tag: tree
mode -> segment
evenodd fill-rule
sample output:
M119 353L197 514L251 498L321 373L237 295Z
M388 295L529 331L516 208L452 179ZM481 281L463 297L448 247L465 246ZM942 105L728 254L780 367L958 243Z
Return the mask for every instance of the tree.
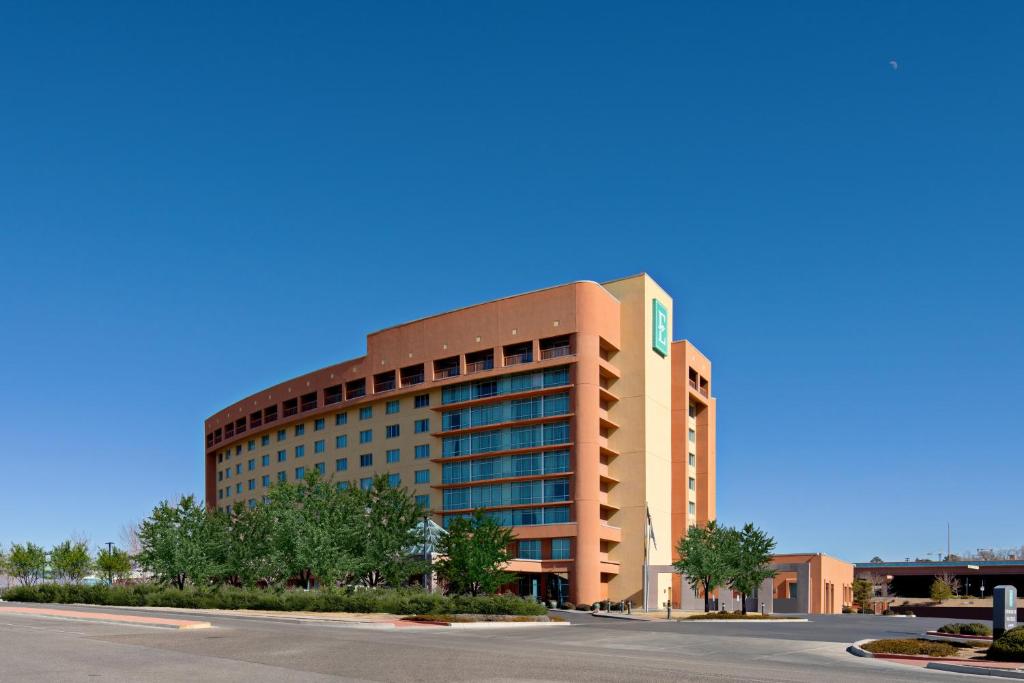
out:
M771 567L776 541L751 523L747 523L737 532L731 530L726 536L728 547L728 564L729 584L732 589L741 593L743 614L747 613L746 598L755 592L764 580L776 576L776 571Z
M225 581L233 585L251 587L259 584L274 585L288 578L287 570L274 548L274 536L273 517L269 506L260 504L251 509L237 502L230 515L218 512L218 517L221 521L221 562Z
M358 499L355 512L348 525L347 544L348 556L355 560L351 567L353 575L367 587L386 585L396 586L405 582L409 577L426 572L426 564L422 559L411 554L411 549L421 542L417 526L422 518L422 511L405 488L396 488L389 485L387 474L375 477L372 486L367 490L353 489L343 492Z
M53 547L50 554L52 571L55 578L69 583L78 584L89 572L92 566L92 560L86 542L67 540Z
M930 596L933 601L939 602L953 597L959 590L960 585L958 579L954 576L950 574L942 574L936 576L930 588Z
M211 518L193 496L183 496L175 507L167 501L162 501L139 527L139 540L141 551L138 556L139 564L153 573L159 581L172 584L181 590L189 580L196 586L207 585L212 578L222 574L222 568L218 563L218 556L216 527Z
M132 567L131 557L128 552L115 547L109 549L105 548L101 548L98 553L95 565L98 572L103 575L107 576L108 580L111 585L118 580L122 581L131 575Z
M33 585L44 577L46 569L46 551L41 547L30 542L23 545L19 544L12 544L10 553L7 559L7 571L23 585Z
M874 564L883 563L883 559L876 555L870 561L870 563Z
M503 569L510 559L509 547L515 537L510 529L502 526L492 517L481 510L477 510L469 517L458 517L450 521L447 533L438 539L437 551L441 558L435 566L438 576L447 583L450 592L465 593L475 596L482 593L492 593L514 576Z
M862 613L868 613L870 603L874 590L872 583L866 579L858 578L853 581L852 587L853 599L860 607Z
M730 567L729 548L734 539L735 530L727 527L720 527L713 519L703 527L697 526L691 527L685 536L678 541L677 550L680 559L673 563L677 572L684 575L693 590L704 589L705 612L710 611L710 595L718 587L725 584L730 579Z

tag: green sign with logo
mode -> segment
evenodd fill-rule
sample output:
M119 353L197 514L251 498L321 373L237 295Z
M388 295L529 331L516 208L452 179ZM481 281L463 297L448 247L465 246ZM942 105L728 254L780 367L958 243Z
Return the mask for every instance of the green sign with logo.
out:
M653 307L652 310L652 349L664 357L668 355L669 349L669 324L667 308L656 298L652 300Z

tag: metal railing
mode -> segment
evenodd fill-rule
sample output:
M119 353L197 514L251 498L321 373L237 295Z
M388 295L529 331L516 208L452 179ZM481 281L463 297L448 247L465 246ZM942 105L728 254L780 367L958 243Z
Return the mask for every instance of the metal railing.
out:
M571 355L570 347L567 345L541 349L541 359L543 360L565 356Z
M434 379L442 379L450 377L458 376L460 374L458 366L451 367L435 370L434 375Z
M486 359L478 361L472 362L466 364L466 375L491 369L493 369L493 359Z
M509 366L532 362L532 353L528 352L522 352L522 353L504 356L504 365Z
M407 376L403 376L401 380L403 386L410 386L420 384L424 382L424 373L418 373L418 374Z
M395 389L395 380L393 379L375 382L374 387L374 392L378 393Z
M346 392L346 398L350 400L356 398L360 397L365 396L366 392L365 387L362 388L354 389Z
M343 400L343 396L340 391L336 393L325 394L324 403L325 405L329 405L339 403Z

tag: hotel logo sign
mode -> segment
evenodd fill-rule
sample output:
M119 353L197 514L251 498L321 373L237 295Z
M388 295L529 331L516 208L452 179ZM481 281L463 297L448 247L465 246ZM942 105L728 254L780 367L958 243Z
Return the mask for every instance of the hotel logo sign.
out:
M663 357L667 356L669 349L669 326L667 308L656 298L652 300L652 349Z

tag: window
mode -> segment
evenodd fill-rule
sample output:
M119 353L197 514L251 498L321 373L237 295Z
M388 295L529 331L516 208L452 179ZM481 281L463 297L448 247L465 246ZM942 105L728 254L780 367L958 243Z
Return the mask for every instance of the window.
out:
M319 440L314 443L314 453L323 453L325 450L325 440Z
M325 421L323 418L319 418L314 421L314 431L322 431L325 427Z
M256 446L256 442L255 439L252 439L247 442L247 450L250 451L254 450Z
M386 414L394 414L400 411L400 400L389 400L386 404Z
M241 454L242 450L242 449L241 445L237 445L236 448L235 453L236 455Z
M421 394L414 397L414 407L419 408L426 407L430 405L430 399L429 394Z
M325 465L325 463L321 462L322 463L317 463L315 466L317 473L321 475L324 475L326 470Z
M394 488L399 487L401 482L400 478L400 474L396 473L389 474L387 479L389 487Z
M688 481L688 487L690 491L695 491L695 483L696 483L694 478L690 477Z
M570 558L570 539L566 538L558 538L552 539L551 552L551 559L558 560L565 560Z
M372 430L361 430L359 436L359 444L371 443L373 437Z
M305 424L299 424L294 427L294 436L300 436L304 435L305 428Z
M414 430L417 433L424 433L429 432L429 418L423 418L415 421Z
M240 463L236 465L236 469L235 473L239 475L240 475L242 471L242 467L241 463Z
M364 490L368 490L372 487L373 481L372 477L368 477L360 479L360 488Z
M345 448L348 444L347 435L340 435L336 437L335 444L335 448Z
M392 425L387 425L385 437L388 438L397 438L400 434L400 427L397 423Z
M280 462L285 462L287 458L287 454L286 450L280 450L277 454L277 461Z
M335 414L335 425L339 426L347 424L348 420L348 414L349 413L345 412Z
M264 467L269 466L270 462L270 455L268 454L264 454L261 458L261 465Z
M688 410L689 417L694 418L696 417L696 407L694 404L690 404Z
M285 482L286 480L286 472L282 471L278 473L277 477L279 482Z
M349 489L349 482L342 481L344 482L339 482L337 485L337 490L339 491L343 491Z
M268 433L267 435L263 435L261 438L261 445L264 446L268 445L270 442L270 437Z
M253 491L251 490L255 490L256 486L255 483L256 485L255 479L249 479L247 483L248 485L248 490Z
M364 420L372 418L373 411L372 406L364 406L359 409L359 419Z
M689 440L692 444L696 442L696 434L695 430L691 429L689 430L688 431L688 436Z
M415 471L415 484L425 484L430 482L430 469L424 469Z
M540 540L522 540L518 542L518 558L522 559L537 560L541 560L541 555Z
M400 460L400 449L391 449L386 451L386 459L387 463L398 463Z
M415 450L414 454L416 459L429 458L430 456L430 444L421 444L415 446Z
M689 513L692 516L696 514L696 506L695 502L691 501L690 501L688 505Z
M689 456L689 466L694 467L696 466L696 456L694 453L690 453Z
M249 471L253 471L255 469L256 465L256 460L254 459L249 459L247 463L247 468Z
M295 467L295 479L300 480L304 479L304 467Z
M336 460L336 471L347 471L348 465L347 458L340 458Z
M222 463L223 461L223 453L219 453L218 456L218 463Z
M360 467L367 467L372 466L373 460L372 453L364 454L359 456L360 460Z
M243 486L241 482L239 482L236 486L236 493L240 494L243 490Z
M270 475L263 475L261 481L262 487L266 488L270 486Z
M426 511L430 509L430 498L429 494L425 495L419 495L415 496L416 505Z
M229 468L224 471L224 475L226 478L230 478L231 476L231 469Z
M224 476L224 472L222 471L218 471L218 481L222 481Z
M278 430L276 436L278 442L285 440L287 436L287 434L286 430L282 429L283 430Z
M304 457L304 445L297 445L294 449L294 453L296 458Z

